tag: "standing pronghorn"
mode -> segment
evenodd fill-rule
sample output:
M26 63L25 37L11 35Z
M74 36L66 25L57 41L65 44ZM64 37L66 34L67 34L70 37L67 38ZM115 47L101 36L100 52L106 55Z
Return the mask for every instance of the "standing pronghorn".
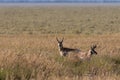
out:
M93 54L97 54L97 51L96 53L95 48L98 46L95 45L94 44L88 52L80 52L75 55L77 57L80 59L85 60L89 60Z
M75 49L63 47L63 43L64 37L60 42L60 39L59 41L57 37L56 40L57 40L60 53L61 56L65 56L70 52L79 52L80 50L79 49Z

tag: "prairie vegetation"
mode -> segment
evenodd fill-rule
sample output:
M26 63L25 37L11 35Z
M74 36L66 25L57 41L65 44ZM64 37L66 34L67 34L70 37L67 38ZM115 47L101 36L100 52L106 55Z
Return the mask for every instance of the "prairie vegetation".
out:
M0 7L0 80L119 80L120 78L120 23L120 13L120 7L100 7L102 6L88 7L79 6L73 7L41 7L38 6L34 7ZM95 44L97 45L96 51L98 52L98 55L92 56L91 61L81 61L72 57L72 54L66 57L61 57L59 53L57 44L56 37L62 38L63 36L65 39L63 45L66 47L77 48L83 51L89 50L92 45Z
M37 6L35 7L1 7L0 10L0 30L1 34L20 34L24 33L35 34L57 34L55 33L64 34L108 34L119 33L120 31L120 23L119 25L120 17L120 8L118 7L103 7L99 6L93 7L76 7L48 7L50 6L42 7Z

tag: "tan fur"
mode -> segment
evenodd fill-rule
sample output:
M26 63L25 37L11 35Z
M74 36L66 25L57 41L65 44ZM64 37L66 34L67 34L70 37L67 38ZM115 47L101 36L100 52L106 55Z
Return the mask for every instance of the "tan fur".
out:
M82 60L90 60L90 59L94 53L95 54L97 54L97 52L93 49L95 49L96 47L92 49L91 49L87 52L81 52L81 51L75 55L76 57ZM95 51L92 53L92 50L93 50Z
M80 52L75 55L80 59L84 60L92 58L91 57L89 50L88 52Z

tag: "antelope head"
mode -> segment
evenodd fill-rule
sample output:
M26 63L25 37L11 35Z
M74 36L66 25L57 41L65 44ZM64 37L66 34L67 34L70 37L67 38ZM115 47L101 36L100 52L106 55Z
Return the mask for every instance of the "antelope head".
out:
M63 42L64 38L61 39L63 40L58 40L58 38L56 38L56 39L58 43L58 45L61 49L63 46Z
M91 47L91 52L90 50L91 55L96 54L98 53L95 51L95 48L98 46L94 45L92 46Z

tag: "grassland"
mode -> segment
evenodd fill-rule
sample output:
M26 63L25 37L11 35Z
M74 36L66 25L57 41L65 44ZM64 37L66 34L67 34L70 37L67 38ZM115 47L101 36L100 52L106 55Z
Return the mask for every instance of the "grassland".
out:
M49 7L1 7L0 10L0 30L1 34L20 34L24 33L37 34L46 34L44 33L50 34L54 34L58 33L63 34L101 34L107 34L111 33L111 34L120 32L120 16L120 8L118 7L102 7L98 6L94 7L51 7L47 6Z
M0 80L119 80L120 78L120 23L120 7L101 7L103 6L87 7L80 6L72 7L42 7L37 6L35 7L0 7L0 55ZM89 50L90 46L97 43L97 49L98 55L92 57L91 61L78 61L71 57L60 57L56 41L56 37L62 38L63 37L65 38L64 42L64 46L74 48L78 48L84 51Z

